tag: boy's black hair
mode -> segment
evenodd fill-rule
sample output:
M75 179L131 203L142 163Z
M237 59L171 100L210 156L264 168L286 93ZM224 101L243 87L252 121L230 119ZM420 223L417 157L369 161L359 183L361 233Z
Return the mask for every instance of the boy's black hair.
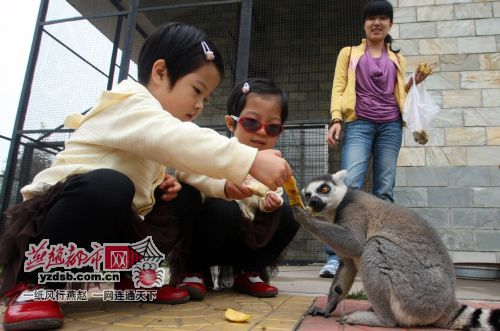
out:
M161 59L165 60L168 73L169 82L173 88L178 79L196 70L206 63L213 62L223 78L224 67L221 55L215 46L203 31L196 27L183 23L173 22L159 26L146 40L142 46L139 54L138 63L138 79L140 84L147 85L150 79L153 65L156 61ZM215 57L212 61L207 60L201 42L206 42L210 49L214 53Z
M389 18L391 23L393 23L393 7L391 3L386 0L370 0L366 5L364 13L363 22L365 22L368 17L372 16L383 15ZM390 50L397 54L400 50L394 50L392 47L393 38L389 34L385 37L384 41L387 45L388 42L391 45Z
M284 91L277 87L272 80L265 78L250 78L238 83L234 86L229 96L227 104L227 115L234 115L239 117L246 104L248 93L255 93L259 95L273 95L279 97L279 101L281 108L281 121L282 125L286 121L288 114L288 99ZM247 93L243 93L242 89L245 83L248 83L249 87L249 92Z

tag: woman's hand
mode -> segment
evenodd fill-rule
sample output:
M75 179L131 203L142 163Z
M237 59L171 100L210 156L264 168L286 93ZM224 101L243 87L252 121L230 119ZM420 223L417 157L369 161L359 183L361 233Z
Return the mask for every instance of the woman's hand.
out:
M426 73L422 71L418 71L418 69L415 74L415 81L417 85L419 84L432 74L432 70L431 71ZM413 82L413 77L414 76L410 77L408 81L405 85L405 91L408 92L412 86L414 81ZM431 69L433 68L432 67L428 67Z
M165 201L170 201L175 198L176 198L179 191L180 191L181 187L180 183L175 179L175 177L168 174L167 175L166 173L163 181L159 186L159 188L163 190L164 194L160 198Z
M226 197L227 198L231 200L241 200L249 197L253 195L253 193L244 183L240 185L235 184L232 182L228 180L226 180L224 190Z
M276 193L271 191L266 196L264 202L264 209L269 212L271 212L277 209L282 205L283 201L281 197Z
M415 80L417 85L419 84L423 81L431 74L432 74L432 71L428 73L420 72L422 71L417 71L416 75L415 76Z
M329 130L327 134L326 140L329 145L333 147L335 147L339 142L340 135L341 131L341 124L340 122L336 122L334 123L333 123Z

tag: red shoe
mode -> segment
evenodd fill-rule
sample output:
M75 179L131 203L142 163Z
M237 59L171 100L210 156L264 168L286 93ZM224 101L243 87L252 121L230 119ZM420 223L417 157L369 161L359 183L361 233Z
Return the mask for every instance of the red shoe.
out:
M3 327L6 331L19 330L35 330L60 328L63 324L63 315L58 301L33 301L33 293L34 287L22 282L16 286L5 294L7 300L4 318Z
M157 291L156 295L156 299L153 301L154 303L171 304L171 305L184 303L189 301L190 297L188 292L182 289L177 289L170 285L164 285L160 288L152 288ZM135 289L132 279L124 275L121 275L119 283L115 283L115 289L120 290L126 290Z
M183 289L190 293L190 299L197 300L202 300L206 293L206 288L204 284L204 280L202 276L198 274L188 274L183 280L177 287L179 289Z
M237 276L235 279L233 288L238 291L244 293L257 297L262 298L274 297L278 294L278 290L276 287L269 285L263 281L260 277L259 273L255 272L247 272Z

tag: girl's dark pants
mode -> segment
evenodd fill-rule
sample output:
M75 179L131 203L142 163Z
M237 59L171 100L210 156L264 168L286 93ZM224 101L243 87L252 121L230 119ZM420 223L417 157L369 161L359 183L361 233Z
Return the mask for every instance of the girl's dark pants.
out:
M43 239L49 239L51 244L74 242L80 248L91 249L90 242L107 243L132 243L143 239L150 234L156 245L166 256L186 231L191 231L194 220L198 215L201 204L201 198L199 192L188 185L183 184L177 198L168 203L160 199L161 191L155 192L156 203L152 211L146 215L144 221L139 219L131 208L135 190L133 183L128 177L119 172L109 169L99 169L72 178L67 181L57 197L46 212L40 228L40 235L32 242L37 244ZM36 272L27 273L21 272L18 279L36 282Z
M242 213L237 202L218 199L207 199L203 205L200 217L195 226L192 239L191 254L188 260L187 269L193 272L198 272L215 265L228 265L240 267L243 271L252 272L261 272L264 268L273 264L293 238L298 230L300 225L294 220L290 206L284 205L275 213L258 213L253 223L242 217Z

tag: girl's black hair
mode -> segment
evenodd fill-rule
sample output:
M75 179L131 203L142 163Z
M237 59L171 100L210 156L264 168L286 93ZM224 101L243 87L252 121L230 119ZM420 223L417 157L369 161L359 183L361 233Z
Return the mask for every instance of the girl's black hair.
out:
M196 27L183 23L173 22L158 27L146 40L142 46L139 54L138 63L138 79L140 84L147 85L150 79L153 65L156 61L161 59L165 60L170 84L173 88L177 80L201 67L205 63L210 62L214 63L222 78L224 71L224 67L221 55L215 46L203 31ZM206 43L215 56L213 60L207 60L201 42Z
M372 16L383 15L389 17L391 23L393 23L393 7L389 1L385 0L370 0L367 4L365 8L363 20L365 22L368 17ZM388 33L383 42L390 44L390 50L395 53L399 53L400 50L394 50L392 47L393 37Z
M227 104L227 115L234 115L239 117L246 104L248 95L250 93L254 93L260 95L271 95L278 96L281 108L281 123L283 124L287 118L288 114L288 99L284 91L277 87L272 80L265 78L250 78L238 83L234 86L229 96ZM249 91L247 93L243 93L242 89L245 83L248 83L249 87Z

